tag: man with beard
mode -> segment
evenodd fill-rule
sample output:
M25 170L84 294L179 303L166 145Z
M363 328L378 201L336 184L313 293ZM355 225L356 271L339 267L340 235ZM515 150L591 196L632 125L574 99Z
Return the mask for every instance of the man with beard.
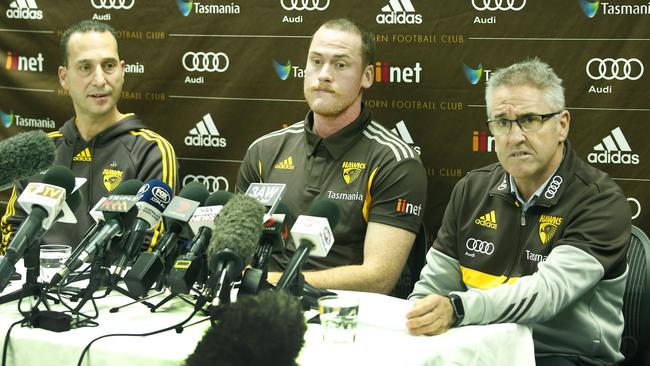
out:
M314 34L309 49L305 70L304 95L311 109L303 121L261 137L251 144L241 165L237 182L237 191L244 191L254 182L287 184L283 201L295 215L304 214L314 199L330 199L340 208L341 217L333 233L336 241L325 258L310 258L305 265L305 281L317 287L387 293L392 290L399 277L422 221L426 196L426 175L417 153L397 136L373 120L369 111L362 101L363 91L372 85L374 78L374 37L350 19L336 19L325 22ZM282 271L296 248L290 245L285 254L274 256L270 264L270 271ZM279 273L270 272L269 282L278 281Z

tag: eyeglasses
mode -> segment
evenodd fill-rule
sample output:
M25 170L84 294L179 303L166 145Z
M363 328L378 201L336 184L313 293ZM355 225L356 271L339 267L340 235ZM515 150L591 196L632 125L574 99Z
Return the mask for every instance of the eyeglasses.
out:
M543 127L544 122L548 120L554 116L563 112L563 110L546 114L528 114L521 116L514 120L503 118L491 119L487 121L488 128L493 135L505 135L509 134L513 122L518 124L521 131L525 133L533 132L539 130Z

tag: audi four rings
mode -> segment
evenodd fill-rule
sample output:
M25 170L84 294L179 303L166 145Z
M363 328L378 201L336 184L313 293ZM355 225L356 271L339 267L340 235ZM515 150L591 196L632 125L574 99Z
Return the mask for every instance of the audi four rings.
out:
M563 179L559 176L554 176L546 190L545 194L544 194L547 199L551 199L555 196L561 185L563 181Z
M183 187L187 184L191 182L196 181L205 185L208 190L212 193L221 190L229 191L229 182L225 177L221 176L215 177L216 176L193 175L188 175L183 178L182 183ZM223 187L221 186L223 183Z
M91 0L92 6L97 9L130 9L135 5L135 0Z
M472 0L472 4L475 9L479 11L483 11L488 10L493 11L497 10L508 11L506 10L518 11L522 10L526 4L526 0Z
M478 239L473 238L469 238L466 242L466 248L471 251L488 255L491 255L494 251L495 247L493 243Z
M224 52L194 52L190 51L185 53L182 59L183 66L187 71L210 72L223 72L227 70L229 65L229 58Z
M322 11L328 8L331 0L281 0L282 7L286 10L315 10Z
M606 58L602 59L598 58L592 58L587 64L585 69L587 74L591 79L596 80L604 79L605 80L638 80L644 73L644 65L639 59L635 58L626 59L622 58L612 59L614 58Z

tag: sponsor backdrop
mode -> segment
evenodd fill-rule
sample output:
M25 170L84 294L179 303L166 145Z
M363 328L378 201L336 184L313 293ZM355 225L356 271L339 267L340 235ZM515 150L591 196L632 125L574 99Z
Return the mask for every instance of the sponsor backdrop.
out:
M64 2L37 0L5 0L0 7L0 109L2 138L32 129L55 130L74 114L71 103L57 81L58 43L62 32L74 22L90 18L108 22L119 32L120 52L126 63L126 80L119 110L138 114L173 144L179 157L181 185L198 179L212 190L233 189L240 161L250 143L258 136L302 119L307 111L302 92L303 73L310 36L320 23L332 17L349 16L361 22L377 35L376 81L365 98L376 119L418 150L428 173L428 200L425 217L429 235L436 234L453 185L470 170L495 161L494 142L487 132L483 90L492 70L535 55L550 63L567 84L567 105L572 114L570 138L580 156L611 175L627 194L634 223L650 233L648 217L650 194L650 95L647 90L650 82L650 4L645 0L455 0L194 0L69 0ZM0 198L7 201L7 191Z

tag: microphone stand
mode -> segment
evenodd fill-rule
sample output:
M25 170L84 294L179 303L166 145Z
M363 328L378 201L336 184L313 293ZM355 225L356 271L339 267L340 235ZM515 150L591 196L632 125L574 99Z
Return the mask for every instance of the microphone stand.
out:
M39 299L32 308L35 310L42 301L47 310L50 310L50 306L47 300L52 300L55 304L59 303L57 299L46 292L44 285L38 282L38 277L40 273L40 237L30 245L25 253L24 259L24 263L26 270L26 281L20 289L0 297L0 305L31 296Z

